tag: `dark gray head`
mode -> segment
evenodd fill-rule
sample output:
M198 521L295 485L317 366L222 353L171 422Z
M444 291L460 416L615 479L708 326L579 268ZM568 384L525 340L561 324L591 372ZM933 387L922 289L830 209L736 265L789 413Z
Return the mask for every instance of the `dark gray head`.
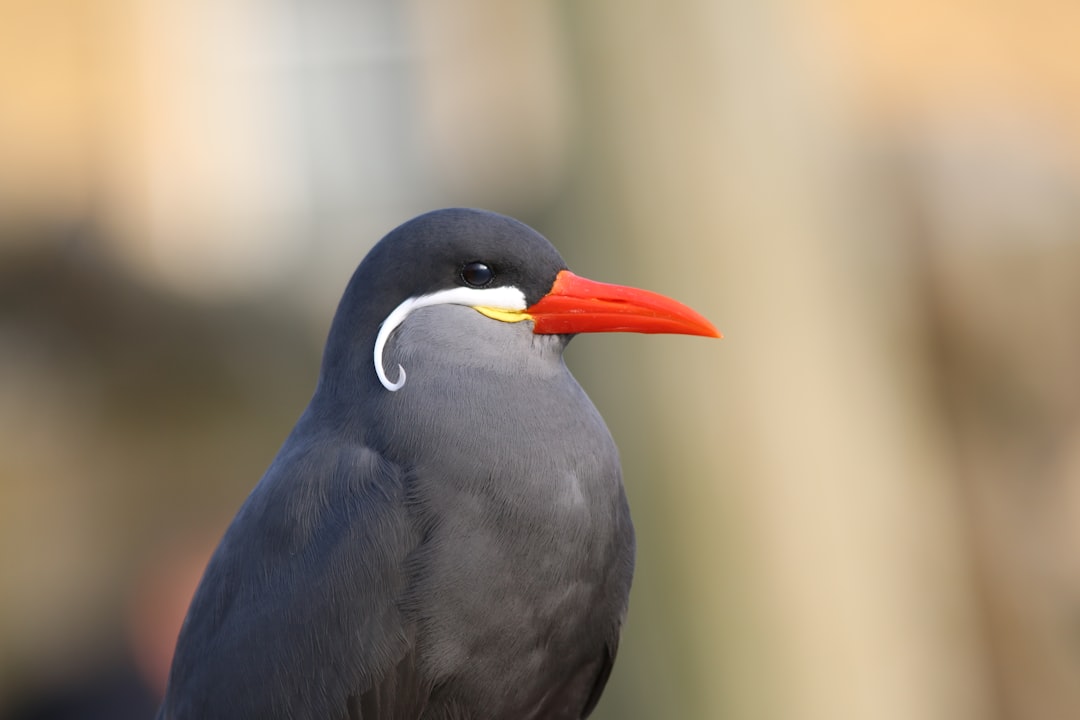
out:
M456 208L429 212L400 225L376 244L360 264L348 285L334 319L324 357L320 387L354 387L357 382L367 391L394 391L400 380L396 365L384 367L376 362L375 343L385 344L396 327L414 310L437 304L500 308L517 313L539 301L553 287L557 274L567 266L555 248L539 233L512 218L481 210ZM379 328L387 328L380 339Z
M609 331L666 332L719 336L714 327L693 310L655 293L587 280L571 273L554 247L540 234L516 220L487 211L457 208L428 212L396 228L374 246L355 272L343 296L330 331L315 401L324 408L328 405L362 406L387 403L387 396L418 380L412 373L428 373L424 380L436 384L421 399L415 386L406 395L417 393L417 409L460 373L469 373L474 388L485 390L480 371L503 374L546 373L548 364L561 362L561 350L574 333Z

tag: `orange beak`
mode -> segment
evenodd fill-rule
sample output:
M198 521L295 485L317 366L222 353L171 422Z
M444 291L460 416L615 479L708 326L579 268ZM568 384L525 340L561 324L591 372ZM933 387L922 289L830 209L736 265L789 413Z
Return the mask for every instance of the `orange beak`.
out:
M588 280L563 269L559 272L551 289L544 297L524 311L533 319L535 334L568 334L600 332L675 333L720 338L721 334L708 320L694 310L663 295L640 289Z

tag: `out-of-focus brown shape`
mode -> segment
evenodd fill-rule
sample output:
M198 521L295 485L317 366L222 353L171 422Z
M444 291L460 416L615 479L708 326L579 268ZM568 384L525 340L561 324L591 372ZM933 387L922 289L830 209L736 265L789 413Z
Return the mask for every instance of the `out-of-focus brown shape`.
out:
M135 662L150 688L160 697L164 696L175 645L189 605L211 554L219 538L219 532L205 536L173 541L168 549L156 553L152 561L137 580L128 604L129 640Z

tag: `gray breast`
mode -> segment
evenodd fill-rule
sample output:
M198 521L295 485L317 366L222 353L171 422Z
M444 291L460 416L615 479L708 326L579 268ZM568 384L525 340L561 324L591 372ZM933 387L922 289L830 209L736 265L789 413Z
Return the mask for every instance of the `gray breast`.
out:
M633 538L614 442L597 411L562 362L560 338L533 335L527 326L495 322L466 307L438 307L416 313L397 333L387 352L409 372L405 387L384 397L384 416L397 425L388 436L407 439L394 451L412 462L412 494L417 521L427 529L426 541L411 562L409 613L418 622L423 665L435 678L454 678L472 694L497 693L489 678L502 677L499 687L529 686L575 653L596 652L615 633L624 613L632 566Z

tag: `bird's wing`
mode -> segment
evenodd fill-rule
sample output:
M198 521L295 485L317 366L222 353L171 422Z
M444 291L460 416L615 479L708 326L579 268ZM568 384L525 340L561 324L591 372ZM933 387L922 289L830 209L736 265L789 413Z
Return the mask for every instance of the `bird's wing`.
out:
M591 686L581 713L581 718L587 718L594 710L601 696L610 676L618 649L619 637L617 632L606 645L599 662L599 666L591 682Z
M323 719L351 714L365 719L417 717L424 701L414 669L411 629L401 619L397 603L403 591L405 558L419 540L405 506L405 472L366 447L325 440L292 437L241 509L207 568L182 630L162 714L168 720L260 718Z
M522 717L526 720L584 720L593 712L603 691L611 672L618 644L618 636L616 635L601 647L599 653L592 656L572 671L561 676L560 680L549 683L540 701Z

